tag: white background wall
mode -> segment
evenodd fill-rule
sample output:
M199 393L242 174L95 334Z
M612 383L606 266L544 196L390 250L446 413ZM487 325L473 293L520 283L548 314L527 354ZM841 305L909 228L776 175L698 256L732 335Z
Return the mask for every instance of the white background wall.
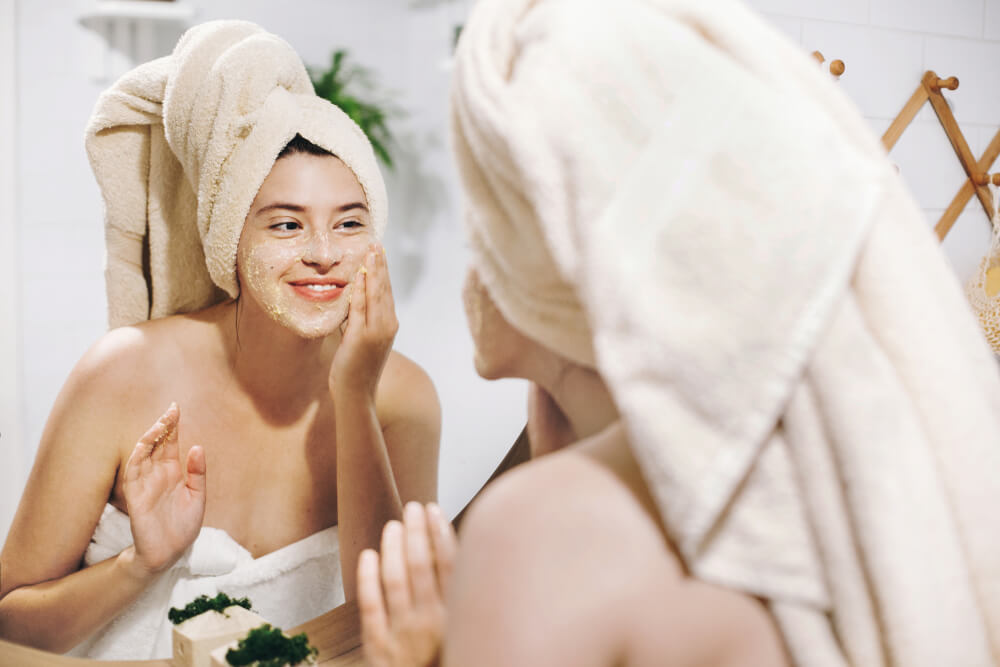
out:
M354 59L376 70L378 83L407 114L395 124L404 146L398 170L387 177L393 208L387 244L402 328L396 346L419 361L434 377L445 407L440 499L454 513L479 485L524 424L523 386L518 382L486 383L475 378L458 294L465 264L456 178L446 149L445 115L448 74L442 63L449 55L454 24L460 23L471 1L461 0L180 0L196 9L196 21L224 18L251 19L288 40L309 64L325 64L333 48L347 48ZM0 119L0 166L16 146L16 211L11 219L4 194L11 182L0 173L0 244L16 244L21 267L15 276L3 272L0 346L21 344L22 373L8 367L10 356L0 358L5 381L17 389L0 395L8 424L0 422L0 485L0 534L4 533L13 509L8 498L23 481L55 396L74 362L105 329L101 203L83 151L83 129L97 95L110 82L93 80L96 33L79 22L78 16L99 0L17 0L16 29L17 122L13 129ZM880 134L914 91L925 69L962 79L959 90L947 96L977 158L1000 124L1000 0L749 0L751 4L804 49L844 60L848 69L839 84ZM929 106L908 129L892 154L933 225L965 176ZM989 243L988 221L974 199L943 244L961 279L970 275ZM14 0L0 0L0 25L7 26ZM165 30L157 46L168 50L180 30ZM8 42L0 32L0 57L7 58ZM5 70L0 69L0 105L4 99Z

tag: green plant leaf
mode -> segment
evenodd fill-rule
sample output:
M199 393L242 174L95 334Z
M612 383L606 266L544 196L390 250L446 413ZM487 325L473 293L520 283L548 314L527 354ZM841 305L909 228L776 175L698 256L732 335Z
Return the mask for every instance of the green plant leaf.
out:
M329 68L324 70L307 68L317 96L326 99L343 110L362 130L368 138L376 155L387 167L392 168L391 146L394 142L392 134L388 126L389 112L374 101L361 99L355 91L359 87L368 89L371 94L372 80L370 71L356 64L347 64L347 50L339 49L332 53Z

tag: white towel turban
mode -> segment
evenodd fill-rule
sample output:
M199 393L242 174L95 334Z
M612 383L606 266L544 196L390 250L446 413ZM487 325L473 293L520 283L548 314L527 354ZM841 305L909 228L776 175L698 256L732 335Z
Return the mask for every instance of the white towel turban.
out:
M214 21L188 29L172 54L132 69L100 96L86 131L87 151L105 201L107 255L106 268L109 320L112 327L205 307L226 297L237 297L236 252L239 237L251 204L281 149L297 134L338 156L356 175L365 193L376 235L381 236L388 214L385 187L371 146L361 129L339 108L316 96L301 60L287 43L248 21Z
M695 576L767 599L797 663L808 665L991 665L1000 661L1000 537L993 511L1000 501L1000 376L958 286L919 211L859 113L805 54L733 0L481 0L463 30L457 54L452 100L453 141L468 200L466 218L474 265L497 306L512 324L558 353L599 370L611 389L666 529Z

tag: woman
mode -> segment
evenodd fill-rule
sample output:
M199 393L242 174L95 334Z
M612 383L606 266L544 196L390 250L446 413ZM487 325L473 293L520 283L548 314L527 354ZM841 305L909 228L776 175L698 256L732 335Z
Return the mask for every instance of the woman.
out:
M303 66L288 44L247 22L213 22L189 30L172 54L129 73L99 100L88 134L88 149L107 203L109 309L114 327L75 367L55 405L0 562L0 637L62 653L84 642L74 653L103 658L169 657L168 607L184 605L200 594L248 595L258 613L281 627L301 623L354 596L353 577L341 584L340 571L353 572L360 549L375 544L383 523L401 513L402 501L434 499L440 413L431 381L416 364L390 349L397 326L381 236L387 210L384 188L368 139L341 111L315 96Z
M652 665L657 664L988 665L1000 664L1000 541L984 508L1000 502L1000 384L994 363L946 261L876 139L852 107L805 56L735 1L625 0L612 9L597 0L482 0L466 24L456 57L452 115L457 159L468 199L472 262L470 319L480 373L527 377L537 385L528 416L535 447L547 451L573 443L496 481L466 517L447 595L444 665ZM367 553L360 562L359 592L369 656L374 664L425 664L431 654L419 622L442 592L426 584L429 572L420 535L384 546L378 558Z

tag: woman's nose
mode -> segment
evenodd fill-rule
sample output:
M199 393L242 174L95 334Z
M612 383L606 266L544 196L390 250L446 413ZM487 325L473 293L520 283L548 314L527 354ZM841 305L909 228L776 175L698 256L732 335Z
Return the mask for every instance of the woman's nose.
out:
M331 235L324 233L313 233L309 239L302 257L303 262L322 271L328 270L340 262L343 255L342 251Z

